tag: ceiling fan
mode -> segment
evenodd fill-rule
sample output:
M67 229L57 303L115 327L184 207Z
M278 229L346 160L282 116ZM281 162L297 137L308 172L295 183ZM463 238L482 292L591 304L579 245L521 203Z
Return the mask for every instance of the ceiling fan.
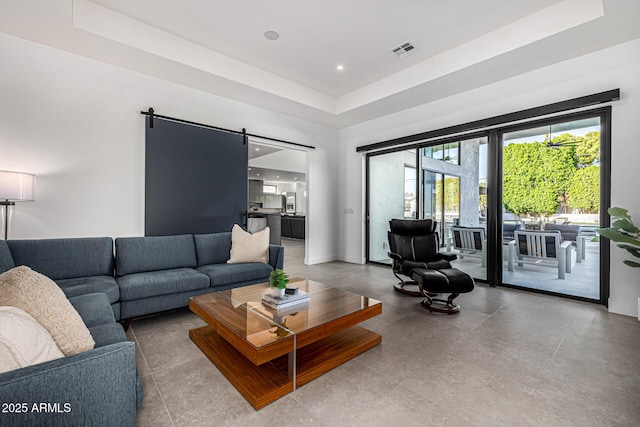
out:
M553 148L555 149L567 147L573 147L577 146L580 142L568 140L554 141L553 142L549 134L545 135L546 148Z

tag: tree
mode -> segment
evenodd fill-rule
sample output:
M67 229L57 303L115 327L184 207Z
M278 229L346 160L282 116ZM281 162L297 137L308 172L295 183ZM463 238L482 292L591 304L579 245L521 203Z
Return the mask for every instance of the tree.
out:
M553 137L550 142L561 144L574 144L578 158L578 167L584 167L599 163L600 157L600 131L592 131L582 136L576 136L569 133L564 133L560 135Z
M566 146L558 149L548 148L546 143L534 142L533 143L509 144L504 149L504 167L503 200L506 209L518 215L527 214L538 216L549 216L557 211L561 203L567 196L570 179L577 166L576 149L572 146Z
M583 213L595 213L599 212L600 206L600 168L597 166L587 166L576 171L571 178L569 186L569 198L568 203L571 208L579 210Z
M590 166L599 163L600 159L600 132L596 131L592 131L587 133L584 137L578 137L578 144L576 147L576 153L578 156L579 165L584 166Z

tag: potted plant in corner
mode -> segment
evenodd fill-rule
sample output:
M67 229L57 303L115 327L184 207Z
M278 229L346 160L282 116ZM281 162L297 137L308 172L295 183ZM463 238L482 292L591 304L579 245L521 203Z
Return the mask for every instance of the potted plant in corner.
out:
M287 274L281 269L276 269L270 273L269 284L272 289L272 295L275 297L281 297L284 295L287 283L289 282L289 278Z
M636 258L640 258L640 230L633 222L627 210L619 207L612 207L607 209L612 221L611 227L597 230L599 234L617 243L618 247L625 250ZM636 268L640 267L640 262L629 260L623 260L624 264ZM638 298L638 318L640 321L640 295Z

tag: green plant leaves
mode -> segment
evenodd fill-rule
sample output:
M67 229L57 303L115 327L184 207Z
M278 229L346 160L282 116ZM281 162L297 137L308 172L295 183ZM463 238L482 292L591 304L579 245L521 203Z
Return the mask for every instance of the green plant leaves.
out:
M608 210L609 215L613 218L625 218L630 219L630 217L628 214L628 210L618 207L610 207Z
M279 289L285 289L289 281L289 276L281 269L276 269L270 273L269 282L269 286L278 288Z
M632 222L631 218L628 214L628 210L617 207L610 207L607 212L612 216L613 223L611 227L597 230L597 233L617 243L618 247L625 250L636 258L640 258L640 229ZM640 267L640 263L626 259L623 264L633 267Z
M615 242L628 243L633 245L640 246L640 240L636 237L634 237L628 234L620 232L619 230L610 228L605 228L607 229L603 229L596 231L601 235Z
M623 263L631 267L640 268L640 263L639 263L632 261L628 260L624 260Z

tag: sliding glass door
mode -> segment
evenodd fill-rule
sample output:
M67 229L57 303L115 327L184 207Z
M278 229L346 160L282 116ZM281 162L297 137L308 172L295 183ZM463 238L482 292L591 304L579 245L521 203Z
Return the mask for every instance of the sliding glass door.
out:
M438 230L443 251L459 253L454 265L477 279L486 280L486 222L487 204L486 200L487 178L487 137L478 137L470 139L457 140L423 148L420 157L422 180L422 209L419 217L432 219L438 223ZM467 240L462 235L470 235L474 242Z
M387 232L389 228L389 220L395 218L417 218L418 196L416 178L416 149L388 153L370 157L368 163L368 256L368 261L390 264Z
M486 280L486 237L487 193L487 136L449 141L421 148L369 156L368 162L368 247L368 261L389 264L387 232L389 220L393 218L417 218L432 219L438 223L438 234L442 250L459 253L458 260L454 261L455 266L481 280ZM477 247L464 247L456 237L463 228L478 233Z
M452 137L418 143L411 149L386 150L382 153L370 153L367 157L367 261L389 264L387 234L389 220L393 218L432 219L437 222L441 251L456 253L453 266L492 286L510 286L602 303L607 302L609 285L609 247L598 242L596 230L609 224L606 207L610 205L610 163L611 107L597 109L496 128L456 138Z
M503 283L600 301L600 244L594 240L601 216L601 120L599 116L543 123L506 132L502 134L503 162L502 200L503 204L503 250L508 255L503 267Z

